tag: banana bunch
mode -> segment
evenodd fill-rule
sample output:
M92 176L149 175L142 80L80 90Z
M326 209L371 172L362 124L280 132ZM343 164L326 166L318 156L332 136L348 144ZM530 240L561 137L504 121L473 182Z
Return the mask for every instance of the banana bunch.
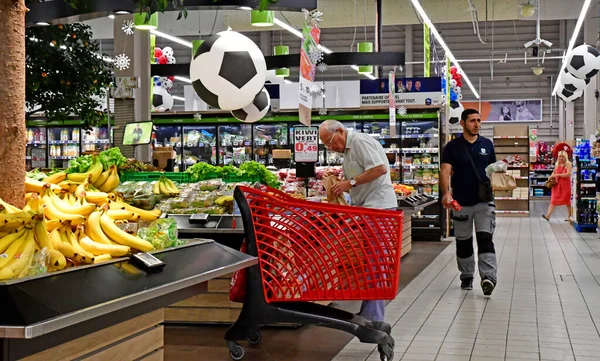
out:
M233 203L234 200L233 196L222 196L218 198L214 201L215 205L222 206Z
M120 179L117 171L117 167L113 165L108 170L101 174L100 178L96 181L91 181L95 188L102 192L108 193L114 190L120 183Z
M24 227L5 236L0 239L0 250L2 257L0 257L0 280L7 280L26 276L28 272L34 256L36 245L35 246L34 232L29 228Z
M157 182L153 186L153 193L157 195L164 195L169 197L178 196L180 193L179 189L175 185L171 180L163 176L161 176Z

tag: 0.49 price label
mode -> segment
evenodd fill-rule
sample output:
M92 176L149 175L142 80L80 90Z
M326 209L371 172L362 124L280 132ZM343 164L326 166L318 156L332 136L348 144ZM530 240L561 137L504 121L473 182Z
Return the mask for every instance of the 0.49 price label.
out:
M294 160L297 162L317 162L318 158L318 127L295 127L294 132L294 139L295 143L294 152Z

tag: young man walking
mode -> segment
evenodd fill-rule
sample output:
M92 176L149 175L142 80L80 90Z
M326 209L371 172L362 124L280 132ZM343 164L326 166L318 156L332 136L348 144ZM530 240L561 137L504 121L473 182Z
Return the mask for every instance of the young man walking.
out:
M475 261L473 243L473 225L475 229L478 249L478 267L481 280L481 285L484 295L490 296L495 288L497 280L497 263L493 239L493 235L495 227L495 207L490 185L485 170L488 165L496 162L496 157L492 141L480 135L481 119L478 111L473 109L467 109L462 113L460 123L463 128L463 134L446 145L442 157L442 165L440 179L440 190L443 194L442 203L445 208L453 208L452 203L455 199L462 209L452 211L458 268L461 273L461 288L465 290L472 290L475 268ZM452 190L449 189L451 180Z

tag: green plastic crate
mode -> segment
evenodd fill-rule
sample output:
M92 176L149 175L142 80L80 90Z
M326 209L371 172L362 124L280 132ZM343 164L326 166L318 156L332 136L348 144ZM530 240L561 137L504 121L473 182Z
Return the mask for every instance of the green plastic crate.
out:
M227 183L247 182L252 183L258 182L261 180L260 177L253 176L255 177L249 176L244 175L242 176L231 176L223 178L223 181Z
M157 180L162 176L164 176L172 181L179 183L189 183L191 182L189 173L177 172L126 172L119 177L122 182L129 181L153 181Z
M220 174L216 173L208 173L207 175L203 176L202 176L196 181L201 181L214 179L221 178ZM190 182L192 182L191 178L191 174L190 177Z

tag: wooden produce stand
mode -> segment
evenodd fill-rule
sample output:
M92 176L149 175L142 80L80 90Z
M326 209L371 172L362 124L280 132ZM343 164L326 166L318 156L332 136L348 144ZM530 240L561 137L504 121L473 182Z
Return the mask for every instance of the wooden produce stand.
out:
M529 217L529 127L526 125L503 125L501 126L495 126L493 138L496 156L499 161L510 155L517 155L523 160L523 164L509 165L508 172L514 176L518 187L512 191L495 191L496 215L504 217Z
M154 256L166 264L161 271L152 271L138 267L127 258L101 264L75 268L42 276L25 278L0 284L0 305L4 311L0 315L0 361L53 361L66 360L91 361L124 360L162 361L164 341L164 307L205 292L207 281L256 264L258 259L233 250L211 241L196 241L177 248L154 252Z

